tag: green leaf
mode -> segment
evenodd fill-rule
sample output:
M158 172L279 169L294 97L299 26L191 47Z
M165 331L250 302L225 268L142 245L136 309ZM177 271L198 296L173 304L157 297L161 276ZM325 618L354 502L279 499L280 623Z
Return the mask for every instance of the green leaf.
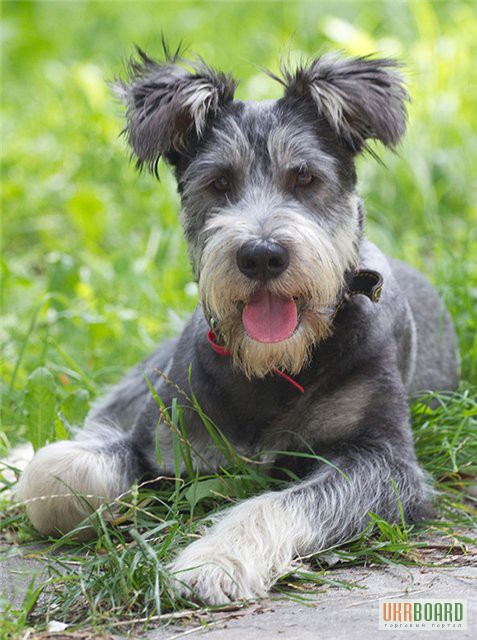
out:
M66 427L80 426L84 420L89 408L89 392L84 389L77 389L66 397L61 406L61 412L67 423Z
M72 434L72 430L70 426L60 410L57 415L55 422L55 440L68 440Z
M184 492L184 496L192 509L202 500L211 498L216 500L225 495L228 499L242 499L247 497L248 489L247 477L239 475L234 477L226 478L219 476L193 482Z
M53 440L55 435L56 395L56 384L53 376L47 368L43 367L39 367L29 376L25 392L24 405L27 416L27 422L28 436L33 446L35 451L48 442Z
M106 209L104 203L97 193L95 188L90 186L82 185L78 189L74 195L68 200L66 208L73 222L82 233L86 241L96 242L101 237L104 232L106 224Z
M51 303L54 308L59 311L67 308L67 299L75 295L76 288L80 279L78 263L70 254L55 254L50 255L48 273L48 291L61 293L64 298L53 298Z
M217 477L195 482L185 491L184 497L193 509L199 501L209 498L217 498L216 493L222 493L224 490L224 478Z

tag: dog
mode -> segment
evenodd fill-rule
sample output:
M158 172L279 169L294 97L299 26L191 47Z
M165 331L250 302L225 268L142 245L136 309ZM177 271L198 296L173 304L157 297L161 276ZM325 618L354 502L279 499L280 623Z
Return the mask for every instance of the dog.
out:
M179 337L166 343L127 376L92 411L74 440L51 443L38 451L20 479L19 492L33 525L44 536L71 531L97 506L122 494L137 480L175 474L172 434L145 378L168 408L181 389L191 387L203 410L241 454L251 456L263 451L313 452L317 455L280 457L298 478L280 490L265 492L223 511L205 535L185 548L170 565L180 592L213 604L264 596L295 559L319 551L364 531L371 511L390 522L417 522L431 513L433 490L416 458L410 425L409 394L424 390L451 391L459 383L455 331L450 317L432 286L414 268L386 256L364 236L365 208L358 194L355 161L373 139L394 150L406 130L408 94L398 61L373 57L349 58L327 54L274 77L284 87L281 99L247 103L234 99L236 80L199 60L185 61L178 52L156 62L139 49L126 77L115 86L127 109L125 134L138 164L157 174L160 157L174 169L181 201L181 219L201 302ZM223 452L216 447L195 408L181 397L195 468L209 474L225 463Z

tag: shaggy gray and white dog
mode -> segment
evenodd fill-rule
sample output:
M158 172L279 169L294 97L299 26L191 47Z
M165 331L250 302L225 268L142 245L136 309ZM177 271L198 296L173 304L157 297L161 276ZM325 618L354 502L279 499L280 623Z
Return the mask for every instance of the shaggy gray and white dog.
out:
M456 345L453 324L433 288L412 268L385 256L363 236L364 208L357 191L355 159L372 138L394 148L405 132L407 95L397 63L388 59L321 57L277 79L285 89L282 99L257 103L234 100L235 80L200 63L185 63L176 55L157 63L140 51L128 78L117 87L127 106L127 136L139 166L146 165L155 173L161 156L174 168L182 203L181 218L200 295L200 304L179 338L167 343L131 373L95 408L74 440L50 444L39 451L20 479L20 494L33 524L43 535L69 531L89 513L86 504L100 505L127 490L135 480L175 474L171 434L145 381L146 373L166 406L170 406L179 388L187 388L190 368L192 388L203 410L242 454L253 455L261 451L315 451L318 457L284 457L276 464L289 465L300 479L281 490L259 495L225 511L205 535L185 549L171 565L184 591L211 603L262 596L295 559L351 537L366 528L371 510L389 521L399 520L401 504L408 521L414 522L428 514L430 490L414 453L408 403L409 392L453 389L457 383ZM180 397L198 470L210 473L225 462L195 410ZM159 444L164 463L155 455Z

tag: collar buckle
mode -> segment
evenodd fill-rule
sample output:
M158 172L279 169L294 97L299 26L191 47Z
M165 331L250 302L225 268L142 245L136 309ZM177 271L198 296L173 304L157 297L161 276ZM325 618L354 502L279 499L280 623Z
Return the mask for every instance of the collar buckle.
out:
M379 272L372 270L357 270L348 286L347 294L351 296L354 295L364 295L370 299L374 303L379 302L383 287L383 277Z

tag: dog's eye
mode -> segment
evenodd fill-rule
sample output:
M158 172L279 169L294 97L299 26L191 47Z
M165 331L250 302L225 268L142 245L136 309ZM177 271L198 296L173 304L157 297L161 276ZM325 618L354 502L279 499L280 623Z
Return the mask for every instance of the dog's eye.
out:
M314 181L314 176L305 168L300 168L295 175L295 186L301 187L302 186L306 186L310 184Z
M213 185L216 190L220 192L225 192L229 190L230 184L229 180L223 175L220 176L214 180Z

